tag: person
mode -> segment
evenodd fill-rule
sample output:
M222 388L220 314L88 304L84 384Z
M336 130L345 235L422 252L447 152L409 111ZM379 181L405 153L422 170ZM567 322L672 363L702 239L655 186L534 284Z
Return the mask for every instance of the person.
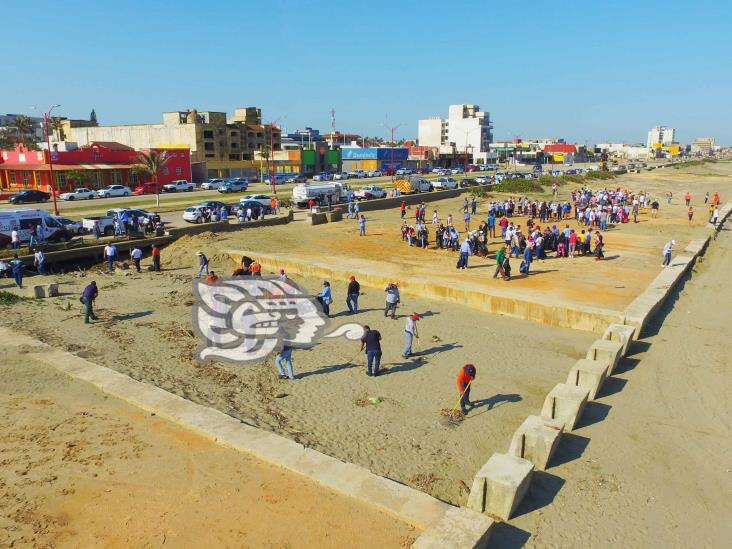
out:
M463 209L463 213L468 213L469 203L467 196L465 198L464 196Z
M142 250L136 246L130 251L130 256L134 264L135 268L138 273L141 272L140 262L143 254Z
M687 191L684 197L686 205L686 206L690 206L691 198L691 193Z
M196 254L198 258L198 269L195 278L200 278L203 272L205 271L206 275L209 275L209 263L207 258L202 251L197 251Z
M472 364L466 364L460 371L457 377L457 384L460 396L460 407L463 414L467 414L467 410L466 406L470 406L472 409L473 405L469 400L471 386L476 376L476 367Z
M329 281L323 281L323 289L321 293L317 297L322 306L323 311L327 317L329 315L329 306L332 302L332 295Z
M279 379L287 379L292 380L294 379L292 358L292 347L284 346L275 360L279 375ZM285 375L285 371L283 367L283 363L286 363L287 375Z
M35 224L31 224L29 241L28 246L29 250L37 246L38 245L38 241L37 237L38 231L37 227Z
M715 192L713 198L712 203L716 206L718 206L720 201L719 192Z
M249 268L253 277L262 277L261 273L262 269L261 264L260 264L255 260L253 260L249 266Z
M365 236L366 234L366 222L365 218L363 214L361 214L358 221L359 223L359 236Z
M495 272L493 276L494 279L497 278L500 274L503 279L506 280L508 279L504 270L503 266L506 259L506 247L500 246L496 254L496 264L497 264Z
M468 260L471 250L469 240L466 236L463 242L460 246L460 254L458 262L455 268L462 269L467 269L468 264Z
M603 237L599 231L595 231L595 249L594 253L596 262L604 258L603 250L604 246ZM588 240L589 238L589 232L588 234Z
M469 232L470 228L470 224L471 216L469 212L465 211L464 215L465 229L466 232Z
M694 214L693 207L691 206L690 205L687 213L689 222L690 225L692 222L693 216Z
M663 256L664 258L662 263L662 267L668 266L670 264L672 255L672 250L676 243L675 240L671 240L664 245L663 252Z
M391 318L395 319L396 310L398 305L400 301L400 297L397 284L392 282L385 288L386 296L386 304L384 312L384 316L387 317L391 312Z
M495 238L495 223L496 219L492 209L488 217L488 224L489 234L491 238Z
M709 199L709 191L705 192L704 203L707 204Z
M152 246L152 251L153 271L161 271L161 263L160 250L159 246L156 244Z
M14 249L19 249L20 247L20 242L19 233L17 229L18 228L13 228L11 232L11 248Z
M404 200L401 202L400 209L401 215L401 219L404 219L406 214L406 210L407 206L406 207L406 203Z
M217 283L219 280L218 274L217 276L214 270L209 273L206 278L206 282L209 284L213 284Z
M716 225L718 221L719 217L719 211L718 206L715 205L714 208L710 222L714 225Z
M13 259L9 262L10 270L15 280L16 284L18 288L22 288L23 275L24 266L23 261L19 259L18 255L17 253L13 255Z
M105 246L103 255L107 259L108 263L108 269L109 273L114 272L114 262L116 258L117 254L117 250L115 245L112 241Z
M474 216L476 215L477 211L477 201L475 197L473 197L471 203L471 215Z
M532 250L528 243L524 250L523 255L523 260L520 266L519 271L524 274L528 276L529 275L530 267L532 260Z
M349 278L349 282L347 290L347 294L346 303L350 313L358 313L358 298L360 294L360 284L356 280L355 276L351 275Z
M659 203L655 198L651 204L651 218L655 218L654 219L658 217Z
M283 282L287 282L288 280L288 278L284 268L280 268L279 271L279 277L278 275L279 280Z
M87 325L92 320L97 320L93 310L94 301L98 296L98 289L95 281L91 281L89 285L86 286L81 295L80 300L85 306L85 317L84 321Z
M93 232L96 240L100 239L102 235L99 220L94 220L93 225Z
M278 212L279 205L276 197L272 197L270 201L270 207L273 214L279 213Z
M45 256L41 250L37 249L34 255L34 264L36 268L39 275L46 275L45 264Z
M378 376L382 354L380 340L381 342L381 333L377 330L372 330L368 325L364 325L364 334L361 339L360 351L363 352L365 348L367 359L367 376Z
M415 312L406 319L405 332L405 344L402 356L404 358L409 358L412 354L412 345L414 338L419 338L416 322L420 320L420 316Z
M672 201L673 194L672 192L668 192L667 195L667 201L668 205L671 205Z

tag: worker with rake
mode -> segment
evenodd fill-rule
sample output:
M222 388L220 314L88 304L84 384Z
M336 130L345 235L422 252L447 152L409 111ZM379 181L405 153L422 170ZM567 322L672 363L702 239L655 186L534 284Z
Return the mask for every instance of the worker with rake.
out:
M469 399L470 393L470 387L476 376L476 367L472 364L466 364L460 371L457 378L457 384L460 395L460 400L459 402L461 410L464 415L467 414L466 404L472 408L473 406Z

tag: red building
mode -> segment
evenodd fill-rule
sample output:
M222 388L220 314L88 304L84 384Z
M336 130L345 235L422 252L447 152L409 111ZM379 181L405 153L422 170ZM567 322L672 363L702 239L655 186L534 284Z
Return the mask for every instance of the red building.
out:
M130 171L132 167L139 164L137 151L128 146L113 142L94 142L89 145L78 149L66 151L51 151L49 160L49 151L30 151L20 145L11 151L0 151L0 192L10 193L25 189L37 189L49 192L52 190L50 175L52 166L57 192L65 192L77 187L85 187L97 189L113 184L127 185L132 187L150 179L149 175L138 175ZM179 179L191 180L190 148L166 148L154 150L167 153L169 159L158 175L158 179L162 184ZM85 171L89 176L79 181L74 181L73 172Z
M577 154L577 148L575 145L563 143L557 143L555 144L546 144L544 147L544 152L554 154Z

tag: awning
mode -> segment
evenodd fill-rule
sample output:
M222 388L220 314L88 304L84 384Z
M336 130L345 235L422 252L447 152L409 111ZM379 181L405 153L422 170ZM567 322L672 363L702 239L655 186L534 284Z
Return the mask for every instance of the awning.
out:
M96 170L130 169L133 165L129 164L81 164L75 165L53 164L53 171ZM36 165L24 163L0 163L0 170L27 171L50 171L49 165L45 164Z

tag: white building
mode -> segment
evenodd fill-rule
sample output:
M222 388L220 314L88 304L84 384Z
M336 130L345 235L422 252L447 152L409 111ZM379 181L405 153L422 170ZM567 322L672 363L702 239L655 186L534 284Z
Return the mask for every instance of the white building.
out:
M480 111L480 107L472 104L462 104L458 105L450 105L448 111L448 118L433 117L418 121L418 142L420 146L433 147L438 147L441 154L467 154L472 156L474 162L487 162L489 157L489 150L493 137L489 113Z
M614 157L632 160L646 160L653 157L653 149L648 147L644 147L640 144L610 143L598 143L596 147Z
M662 126L656 126L648 132L647 142L646 145L649 149L653 148L655 144L668 145L676 143L675 134L675 129L673 128Z
M694 154L709 154L713 152L716 148L715 143L715 137L699 137L694 140L691 145L691 152Z

